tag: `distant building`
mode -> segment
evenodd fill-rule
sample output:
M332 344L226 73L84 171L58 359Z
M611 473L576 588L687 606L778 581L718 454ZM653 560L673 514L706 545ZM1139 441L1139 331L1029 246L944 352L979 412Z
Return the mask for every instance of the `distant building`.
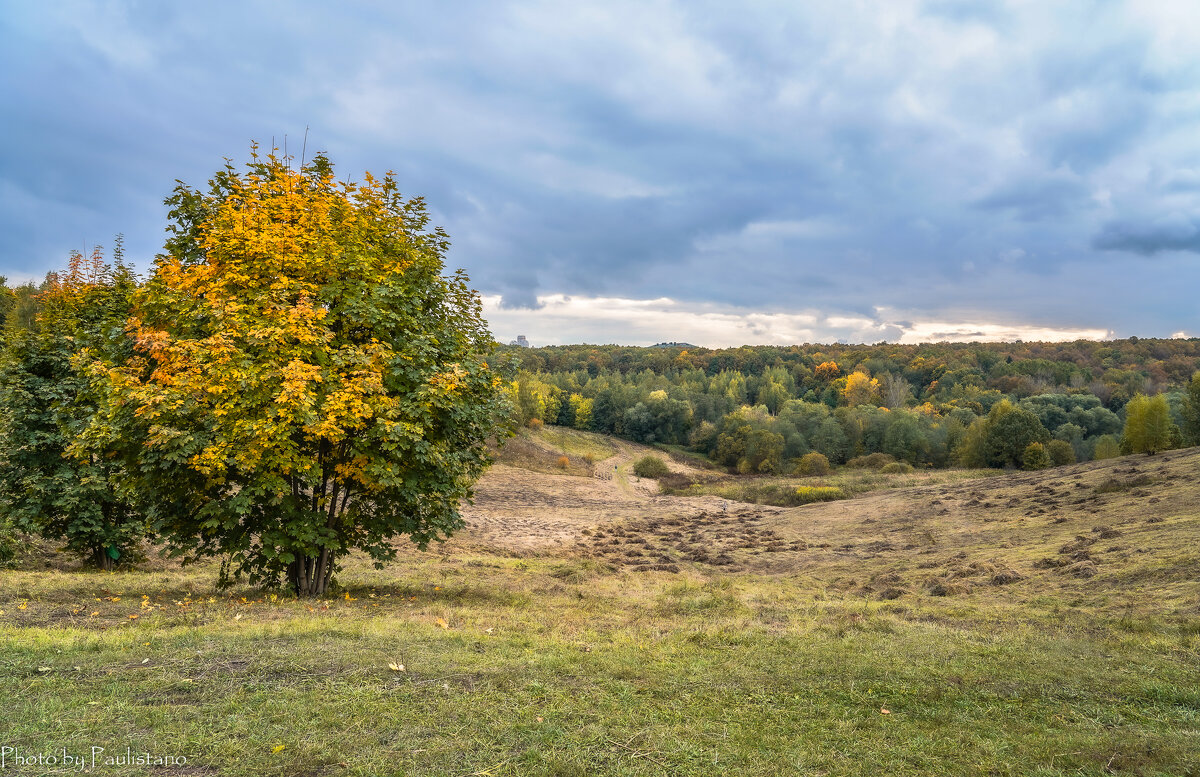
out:
M528 347L532 347L531 343L528 341L525 335L518 335L517 339L508 344L512 346Z
M656 348L697 348L698 346L689 343L679 342L662 342L649 347Z

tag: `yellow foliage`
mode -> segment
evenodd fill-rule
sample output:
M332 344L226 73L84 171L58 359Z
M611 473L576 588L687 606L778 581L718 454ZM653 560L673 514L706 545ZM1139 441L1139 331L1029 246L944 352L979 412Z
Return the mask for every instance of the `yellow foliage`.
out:
M847 405L852 407L863 404L873 404L879 399L879 383L877 379L870 378L868 374L862 371L856 371L847 377L843 392Z

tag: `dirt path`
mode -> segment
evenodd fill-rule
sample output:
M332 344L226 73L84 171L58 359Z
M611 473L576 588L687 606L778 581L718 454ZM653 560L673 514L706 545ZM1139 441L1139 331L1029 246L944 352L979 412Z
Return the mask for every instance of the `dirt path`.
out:
M632 473L632 462L654 449L620 440L611 439L617 451L611 456L594 464L594 475L588 477L543 473L500 464L494 465L477 484L475 504L466 506L462 512L468 528L453 540L451 544L461 547L476 546L522 554L549 552L571 546L584 537L584 530L654 517L694 516L705 511L721 511L722 500L712 497L674 497L659 495L657 481L638 477ZM663 456L673 470L688 471L692 468Z

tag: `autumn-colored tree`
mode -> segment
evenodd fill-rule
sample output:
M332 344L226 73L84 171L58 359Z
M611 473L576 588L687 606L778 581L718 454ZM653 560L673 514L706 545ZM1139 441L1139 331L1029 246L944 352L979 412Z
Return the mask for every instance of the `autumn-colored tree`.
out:
M847 377L843 393L847 406L852 407L864 404L873 404L878 401L880 389L879 381L870 377L867 373L860 371L855 371Z
M841 375L841 371L839 366L836 362L830 361L819 363L814 370L814 374L817 379L824 382L832 381Z
M830 463L827 457L820 453L816 452L811 452L801 457L798 461L795 467L795 474L803 476L811 476L826 475L830 473L831 469Z
M84 557L92 565L107 569L136 556L135 546L147 533L146 519L112 488L121 466L102 451L90 451L76 458L66 452L96 413L96 400L76 361L87 351L118 362L130 351L130 343L123 330L137 279L123 263L119 247L112 265L105 262L98 247L89 258L75 252L66 271L49 274L33 305L26 305L29 315L9 319L0 364L0 498L6 518L23 531L65 543L68 550Z
M458 507L489 460L485 440L497 434L509 413L501 380L487 358L494 345L465 274L442 275L448 240L441 228L430 230L424 201L402 197L392 176L339 183L323 155L296 171L285 158L255 154L244 173L228 163L202 192L180 184L169 199L172 234L136 302L130 325L138 355L126 365L97 364L92 372L106 389L106 404L81 445L124 445L129 491L139 493L176 555L225 557L222 579L244 572L254 584L286 581L299 595L322 595L347 551L362 549L380 565L396 556L395 536L407 535L421 548L463 526Z
M1123 435L1123 448L1129 453L1145 453L1149 455L1172 447L1172 438L1178 435L1178 431L1170 417L1169 407L1165 395L1160 394L1150 397L1137 393L1125 406L1126 419Z
M1026 470L1034 470L1045 469L1051 466L1051 460L1044 445L1038 442L1032 442L1024 450L1022 456L1022 468Z

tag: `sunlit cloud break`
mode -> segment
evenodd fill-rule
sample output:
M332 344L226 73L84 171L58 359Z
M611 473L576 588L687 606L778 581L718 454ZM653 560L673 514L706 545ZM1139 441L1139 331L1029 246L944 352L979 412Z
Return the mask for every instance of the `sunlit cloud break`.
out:
M874 343L883 341L910 344L929 342L968 342L1104 340L1114 337L1112 330L1061 328L1030 324L987 321L894 320L891 314L874 317L809 310L789 312L761 312L727 305L687 302L667 298L637 299L552 294L537 296L537 309L502 309L500 295L483 295L484 311L496 338L506 343L523 334L535 345L553 345L586 342L601 344L647 345L663 342L684 342L712 348L746 345L787 345L807 343Z

